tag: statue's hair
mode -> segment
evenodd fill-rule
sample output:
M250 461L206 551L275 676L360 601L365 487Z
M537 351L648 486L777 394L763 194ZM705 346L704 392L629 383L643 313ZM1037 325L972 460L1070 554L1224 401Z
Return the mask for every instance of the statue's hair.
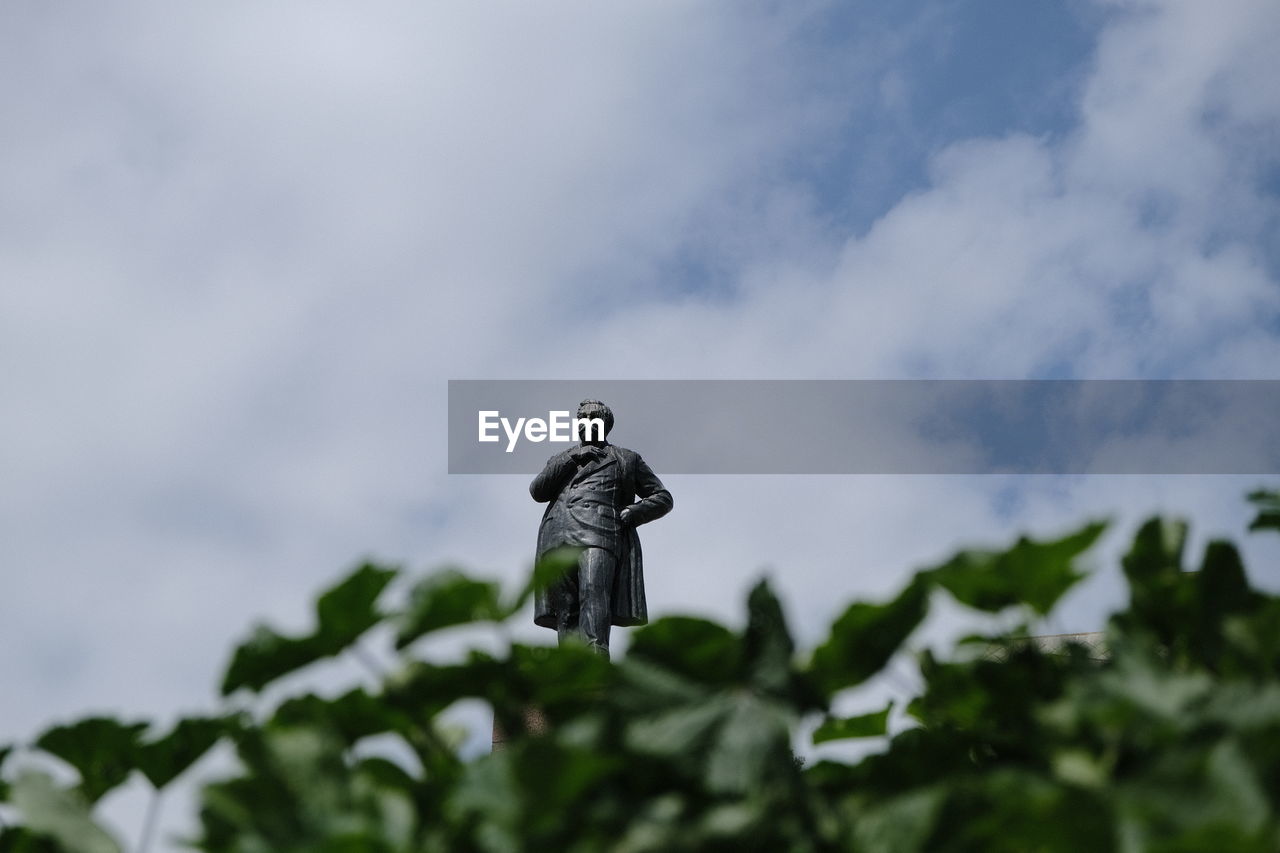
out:
M601 401L592 399L586 399L581 402L578 408L578 413L580 417L583 413L583 409L588 407L595 410L594 414L603 417L605 425L605 433L606 437L612 429L614 422L614 416L610 408Z

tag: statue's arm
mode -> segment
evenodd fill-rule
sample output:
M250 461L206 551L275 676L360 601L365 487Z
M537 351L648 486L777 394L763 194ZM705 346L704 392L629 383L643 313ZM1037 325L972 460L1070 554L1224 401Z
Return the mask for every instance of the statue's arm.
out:
M627 508L627 521L634 525L643 524L666 515L673 508L673 499L670 493L641 457L637 455L635 459L635 490L638 500Z
M566 482L576 469L576 464L568 450L551 457L542 471L535 477L530 486L530 494L536 502L548 502L554 500Z

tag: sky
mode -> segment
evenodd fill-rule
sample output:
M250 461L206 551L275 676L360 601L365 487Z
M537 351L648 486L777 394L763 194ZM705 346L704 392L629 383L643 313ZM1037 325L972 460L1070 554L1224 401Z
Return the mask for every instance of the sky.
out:
M47 725L102 711L161 721L217 707L216 687L233 645L256 620L305 631L313 594L366 556L404 565L410 578L449 562L516 584L530 564L540 512L522 478L447 474L446 384L449 379L1134 378L1280 379L1280 15L1274 0L912 0L897 3L747 0L426 4L309 2L49 4L20 0L0 5L0 540L4 587L0 600L0 742L28 740ZM1140 521L1157 510L1194 518L1193 555L1209 536L1243 537L1252 477L668 477L675 511L643 530L651 614L696 612L740 624L745 590L766 573L782 596L802 648L815 642L849 599L884 597L961 545L1003 545L1022 532L1051 537L1095 516L1114 519L1091 576L1044 627L1046 632L1099 630L1124 595L1114 558ZM145 800L137 783L103 802L121 837L135 838ZM1280 547L1256 537L1243 541L1255 582L1280 589ZM177 797L162 816L163 833L190 827L190 804ZM421 654L448 656L463 641L447 639ZM520 638L545 643L552 635L527 624ZM621 411L614 440L628 444Z

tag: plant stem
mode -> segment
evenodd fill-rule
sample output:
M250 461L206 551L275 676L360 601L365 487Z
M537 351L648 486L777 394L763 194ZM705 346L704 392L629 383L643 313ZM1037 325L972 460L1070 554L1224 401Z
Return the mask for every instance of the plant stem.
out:
M161 799L161 789L153 789L153 795L148 805L139 844L137 849L138 853L146 853L150 843L159 815L159 807Z

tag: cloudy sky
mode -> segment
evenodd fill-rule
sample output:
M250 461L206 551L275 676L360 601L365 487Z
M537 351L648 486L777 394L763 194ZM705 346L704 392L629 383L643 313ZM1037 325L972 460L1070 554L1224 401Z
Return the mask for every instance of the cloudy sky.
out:
M522 478L446 474L446 380L484 378L1280 378L1280 7L1272 0L914 0L903 2L361 3L51 4L17 0L0 5L0 530L5 587L0 599L0 741L27 739L46 724L104 710L160 719L209 708L231 645L255 619L304 630L312 593L365 555L402 563L415 573L451 561L515 582L530 562L539 515ZM1239 495L1261 481L1234 477L681 477L667 477L677 509L644 531L651 612L696 611L738 620L744 590L766 570L782 593L802 643L814 641L850 596L882 596L959 544L1007 543L1019 530L1050 536L1091 515L1115 518L1096 577L1074 594L1046 631L1095 631L1123 591L1107 561L1142 517L1158 509L1194 516L1198 535L1241 536L1248 517ZM1246 548L1257 582L1280 588L1280 548L1258 539ZM136 834L137 791L106 801L125 838ZM187 825L174 807L165 828Z

